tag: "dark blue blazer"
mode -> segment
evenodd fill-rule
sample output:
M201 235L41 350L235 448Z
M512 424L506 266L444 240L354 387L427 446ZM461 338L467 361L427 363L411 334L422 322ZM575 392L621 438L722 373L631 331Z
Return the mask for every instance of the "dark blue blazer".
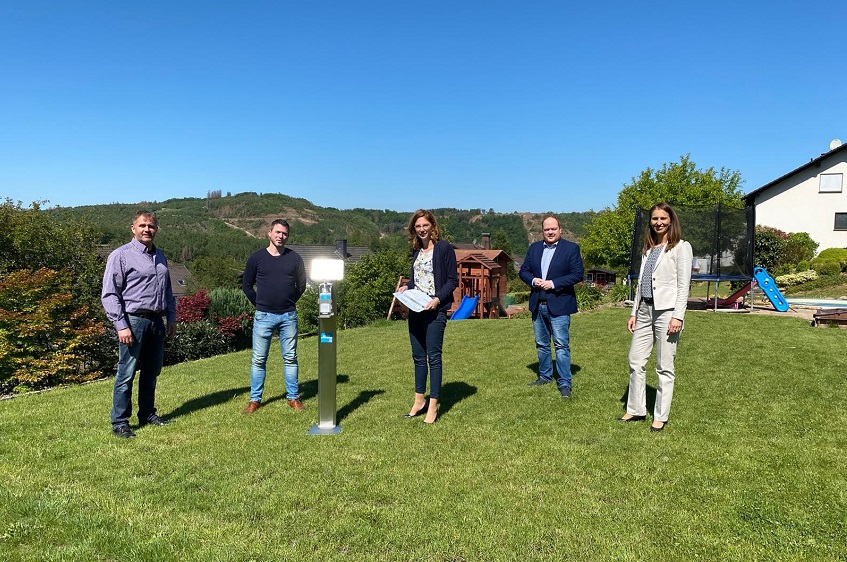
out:
M433 249L433 273L436 295L439 299L438 311L448 311L453 302L453 293L458 284L458 272L455 251L451 244L443 240L438 240ZM411 265L409 279L406 285L409 289L415 288L414 263L420 251L414 251Z
M554 288L551 292L532 286L532 278L542 278L541 265L542 254L545 242L541 241L533 243L529 248L520 270L519 277L532 288L529 303L530 310L533 314L537 311L541 295L545 295L549 312L554 316L558 316L572 314L577 312L577 305L574 285L582 281L584 276L584 268L578 244L560 238L549 267L546 279L552 280Z

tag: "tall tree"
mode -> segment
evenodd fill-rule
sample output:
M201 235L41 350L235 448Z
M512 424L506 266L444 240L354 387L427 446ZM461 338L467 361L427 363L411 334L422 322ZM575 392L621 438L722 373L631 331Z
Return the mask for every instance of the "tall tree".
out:
M586 262L594 266L625 267L628 263L636 211L638 207L648 208L663 201L673 206L704 206L715 207L719 204L732 208L742 208L742 203L740 186L743 182L739 172L726 169L698 169L688 154L675 163L666 163L658 170L648 168L644 170L619 192L616 205L600 212L587 227L588 234L580 243Z

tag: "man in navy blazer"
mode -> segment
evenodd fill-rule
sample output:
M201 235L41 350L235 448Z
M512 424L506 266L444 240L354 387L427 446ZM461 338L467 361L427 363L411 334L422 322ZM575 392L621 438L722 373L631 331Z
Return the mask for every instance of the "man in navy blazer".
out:
M574 286L583 280L584 268L578 244L562 239L557 217L547 215L542 224L544 240L533 243L529 248L520 270L519 276L531 289L529 304L532 315L534 332L539 364L538 379L528 384L533 387L553 382L552 359L550 341L552 337L555 348L558 375L557 386L562 397L567 398L571 396L571 361L569 343L570 315L578 311Z

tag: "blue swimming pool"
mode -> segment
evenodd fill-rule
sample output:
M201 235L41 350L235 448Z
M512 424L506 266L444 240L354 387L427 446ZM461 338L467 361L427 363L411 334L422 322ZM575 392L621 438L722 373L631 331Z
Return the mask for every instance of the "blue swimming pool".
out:
M825 299L803 298L787 298L786 300L790 306L796 306L826 308L847 308L847 300L843 299Z

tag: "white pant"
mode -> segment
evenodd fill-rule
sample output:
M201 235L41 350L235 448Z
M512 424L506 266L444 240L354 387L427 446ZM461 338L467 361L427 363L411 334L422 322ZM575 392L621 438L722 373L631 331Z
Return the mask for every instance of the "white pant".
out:
M645 368L655 342L656 352L656 370L658 377L653 420L665 423L669 417L675 379L674 364L680 332L669 335L667 333L668 325L672 317L673 310L654 310L652 306L641 301L637 311L635 328L628 357L630 370L629 390L626 413L636 416L646 416L646 372Z

